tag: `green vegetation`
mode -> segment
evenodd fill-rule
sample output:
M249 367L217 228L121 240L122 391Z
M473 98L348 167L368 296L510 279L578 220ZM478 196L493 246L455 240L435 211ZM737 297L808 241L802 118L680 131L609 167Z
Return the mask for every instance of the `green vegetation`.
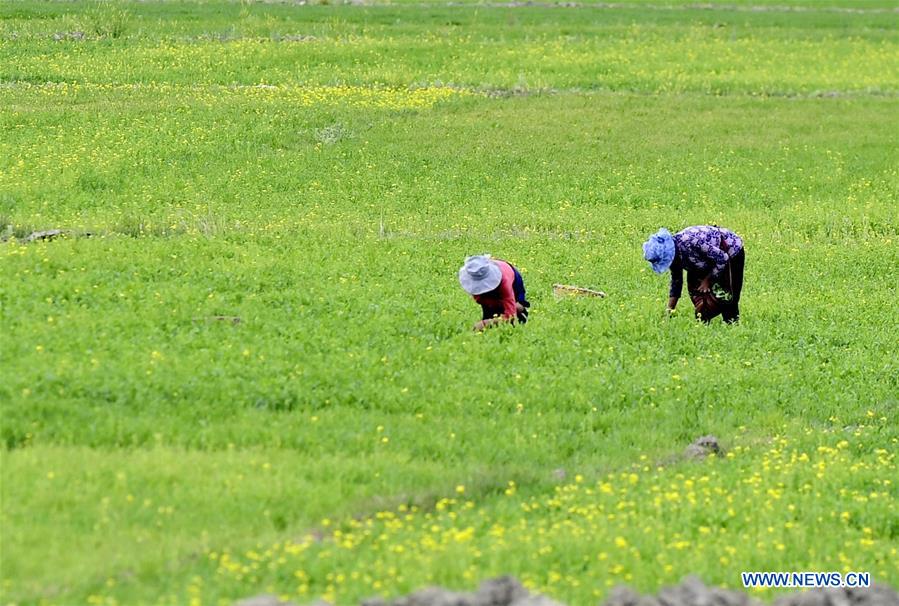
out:
M324 595L343 604L374 593L395 594L433 581L463 588L503 571L572 604L593 603L617 582L650 590L695 572L709 582L737 588L742 570L860 570L897 585L897 333L899 29L889 2L796 2L803 10L668 7L564 8L419 5L301 6L274 3L38 2L0 3L0 491L0 603L220 603L267 590L301 600ZM679 316L665 320L666 279L652 275L639 246L651 231L700 223L725 224L747 240L747 277L740 326L697 325L683 301ZM484 252L508 259L522 270L534 309L528 326L470 333L479 311L454 280L464 255ZM676 456L697 436L714 433L731 454L699 465ZM600 288L608 299L552 298L554 281ZM23 243L30 232L56 227L68 234L51 242Z

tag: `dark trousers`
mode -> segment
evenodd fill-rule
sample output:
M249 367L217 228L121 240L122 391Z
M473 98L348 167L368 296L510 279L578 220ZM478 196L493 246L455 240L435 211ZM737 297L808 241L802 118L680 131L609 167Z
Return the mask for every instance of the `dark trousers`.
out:
M523 311L517 313L517 321L522 324L527 322L530 304L526 299L526 292L522 277L518 270L513 267L515 276L513 282L513 290L516 302L520 303L524 307ZM497 308L482 305L482 319L487 320L498 316L502 316L505 311L501 308Z
M720 301L720 307L722 318L725 323L733 323L739 321L739 304L743 283L745 260L745 248L732 257L717 278L713 281L713 285L718 284L731 295L730 301ZM688 292L694 293L705 276L701 273L687 270L687 284Z

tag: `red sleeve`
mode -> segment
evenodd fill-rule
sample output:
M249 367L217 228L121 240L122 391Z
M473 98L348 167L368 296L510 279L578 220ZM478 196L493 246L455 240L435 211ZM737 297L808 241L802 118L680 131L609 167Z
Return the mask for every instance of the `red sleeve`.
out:
M500 294L502 299L503 315L507 318L512 319L517 316L517 310L515 297L513 288L514 276L514 271L511 266L507 262L496 260L495 261L502 271L502 279L500 285Z

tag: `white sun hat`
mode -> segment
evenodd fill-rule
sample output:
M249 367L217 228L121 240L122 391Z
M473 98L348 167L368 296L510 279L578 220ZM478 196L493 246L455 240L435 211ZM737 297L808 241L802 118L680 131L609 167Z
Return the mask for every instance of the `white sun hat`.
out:
M502 272L499 266L491 260L490 255L478 255L467 257L463 266L459 271L459 281L463 289L471 295L480 295L495 289L500 283L502 279Z

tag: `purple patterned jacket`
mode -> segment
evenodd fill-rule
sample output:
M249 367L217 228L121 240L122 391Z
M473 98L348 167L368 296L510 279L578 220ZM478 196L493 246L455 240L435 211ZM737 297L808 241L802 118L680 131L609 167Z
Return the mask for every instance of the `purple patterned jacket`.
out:
M711 276L713 281L725 267L730 258L743 250L743 240L730 230L713 226L693 226L680 231L673 236L675 244L675 257L670 267L671 275L670 297L679 298L682 292L683 282L683 270Z

